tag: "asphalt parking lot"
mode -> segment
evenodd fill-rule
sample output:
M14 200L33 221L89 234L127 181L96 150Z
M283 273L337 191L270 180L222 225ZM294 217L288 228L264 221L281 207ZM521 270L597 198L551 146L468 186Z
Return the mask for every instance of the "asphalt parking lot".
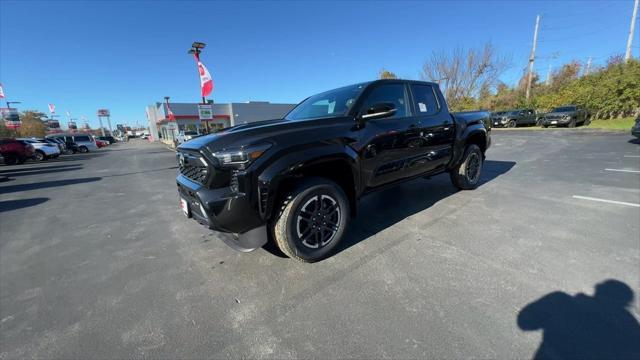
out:
M558 129L546 131L494 131L492 148L488 152L482 184L476 191L456 192L447 176L417 180L364 198L339 252L325 261L305 265L262 249L246 254L233 251L208 230L181 215L176 194L174 153L159 145L139 141L117 144L98 152L19 166L0 166L0 174L10 178L0 184L0 359L27 358L202 358L206 357L291 358L529 358L539 350L545 330L545 344L558 354L571 350L616 355L632 350L640 309L640 146L627 134ZM636 294L628 309L623 301L599 301L594 286L610 278L618 281L611 294L626 284ZM586 341L597 333L599 342Z

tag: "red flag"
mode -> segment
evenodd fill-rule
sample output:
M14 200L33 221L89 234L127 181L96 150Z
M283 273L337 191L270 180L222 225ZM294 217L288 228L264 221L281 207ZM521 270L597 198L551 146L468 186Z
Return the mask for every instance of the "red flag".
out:
M214 87L214 83L212 78L208 70L200 60L198 54L194 54L195 58L197 62L200 79L201 85L201 96L206 97L212 93Z
M55 113L55 105L53 104L48 104L48 106L50 113L53 113L51 114Z
M176 121L175 115L173 113L170 108L170 106L168 102L168 100L166 104L167 105L168 119L170 121Z

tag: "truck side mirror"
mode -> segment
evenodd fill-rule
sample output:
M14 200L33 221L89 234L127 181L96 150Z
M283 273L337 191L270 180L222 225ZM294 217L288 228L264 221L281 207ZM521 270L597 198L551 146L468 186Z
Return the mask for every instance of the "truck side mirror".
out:
M378 103L373 105L366 109L365 113L361 115L361 119L366 120L377 119L389 117L395 114L397 110L393 103Z

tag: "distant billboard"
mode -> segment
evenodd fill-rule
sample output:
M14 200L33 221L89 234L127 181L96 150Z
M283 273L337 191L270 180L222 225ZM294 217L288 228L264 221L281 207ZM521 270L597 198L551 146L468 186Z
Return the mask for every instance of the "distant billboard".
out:
M49 129L58 129L60 128L60 124L58 120L47 120L45 123Z
M102 117L108 117L110 116L110 112L109 109L98 109L97 112L97 116Z
M21 121L17 109L13 108L0 108L0 113L1 117L4 122L5 126L10 129L15 129L21 127Z

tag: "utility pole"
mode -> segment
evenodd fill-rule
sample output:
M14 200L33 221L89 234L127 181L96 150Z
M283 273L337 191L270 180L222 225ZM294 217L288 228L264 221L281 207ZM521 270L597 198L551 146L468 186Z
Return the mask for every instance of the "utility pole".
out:
M536 21L533 40L532 48L529 60L528 77L527 81L526 94L526 100L528 101L530 97L530 92L532 83L533 73L533 69L535 58L535 54L537 42L538 32L540 19L540 15L536 15Z
M583 75L589 75L592 61L592 57L590 56L588 59L585 71L585 74Z
M626 52L625 57L625 61L627 62L631 59L633 38L635 25L635 21L637 16L639 4L639 0L635 0L634 5L630 27L627 44Z

